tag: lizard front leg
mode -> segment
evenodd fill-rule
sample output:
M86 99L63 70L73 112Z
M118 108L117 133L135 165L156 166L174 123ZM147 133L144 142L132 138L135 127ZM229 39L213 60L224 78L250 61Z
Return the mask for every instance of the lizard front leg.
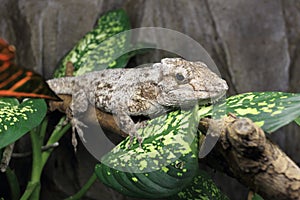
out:
M79 90L75 92L72 96L72 101L68 111L68 117L71 121L72 127L72 144L76 151L77 141L75 133L75 129L77 131L78 135L84 143L85 142L84 135L82 128L80 127L87 127L84 123L79 120L80 114L84 113L88 108L89 103L87 98L86 94L83 89L79 89Z
M121 109L118 109L113 111L113 115L120 129L122 130L130 136L130 142L129 146L133 143L133 139L136 138L137 138L140 147L142 148L142 146L143 138L138 134L137 130L143 126L143 124L141 123L134 123L134 122L131 118L125 111Z

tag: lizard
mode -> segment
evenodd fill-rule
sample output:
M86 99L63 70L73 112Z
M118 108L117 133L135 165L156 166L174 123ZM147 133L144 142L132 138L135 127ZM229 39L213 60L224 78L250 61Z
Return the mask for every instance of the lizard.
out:
M84 124L77 119L77 114L85 112L90 104L103 111L113 114L120 129L129 135L131 142L135 136L141 146L142 139L137 133L140 123L134 123L131 116L157 116L169 110L182 107L188 107L196 103L201 104L206 104L214 101L224 95L228 89L227 83L215 73L209 69L205 63L198 61L194 62L185 60L181 58L163 58L160 63L155 63L149 66L138 68L126 68L106 69L99 71L93 71L77 77L66 77L51 79L47 81L50 88L58 95L63 94L72 95L72 101L70 108L73 115L71 121L74 134L76 129L80 138L84 141L83 132L81 128Z

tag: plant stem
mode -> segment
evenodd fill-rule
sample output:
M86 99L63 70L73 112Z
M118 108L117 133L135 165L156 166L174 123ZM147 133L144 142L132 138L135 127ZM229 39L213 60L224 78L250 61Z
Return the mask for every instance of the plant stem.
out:
M26 200L31 198L33 191L35 191L37 187L37 185L40 183L34 183L30 181L27 185L26 189L24 193L20 199L21 200Z
M45 119L39 127L31 131L30 134L32 145L32 154L33 158L32 165L32 170L31 179L29 183L28 183L25 191L21 198L21 200L25 200L30 199L34 200L39 199L40 191L40 180L43 168L49 157L53 149L49 149L48 151L42 152L42 147L47 127L48 121L46 118ZM63 123L65 119L66 118L62 118L51 135L46 145L50 145L58 141L67 131L71 126L70 123L63 127Z
M20 188L18 180L13 170L12 170L8 167L6 170L6 175L8 182L10 186L11 194L11 199L14 200L18 200L20 197Z
M21 198L21 200L32 199L39 199L40 189L40 179L42 171L42 154L41 149L43 141L43 137L40 136L38 132L35 131L38 129L33 129L35 130L30 131L30 136L31 138L33 155L32 168L31 180L28 184L26 189L25 192Z
M40 180L43 169L52 151L52 148L47 151L42 153L42 147L44 139L46 132L48 121L46 118L39 127L33 131L30 132L30 136L32 145L32 168L31 179L27 186L25 191L21 198L21 200L33 199L39 199L41 185L40 184ZM70 127L70 125L65 125L67 126L62 127L61 123L60 123L53 132L50 137L47 143L48 146L48 144L52 144L58 141Z
M48 123L48 119L46 116L39 127L39 129L40 137L43 138L45 137L47 127Z
M95 173L96 172L94 172L87 182L84 185L76 194L65 199L66 200L75 200L82 199L83 195L87 192L97 179L97 177Z
M68 125L63 126L64 120L65 122L65 117L63 117L59 122L47 142L46 146L50 146L50 145L55 143L59 141L62 136L71 128L71 124L66 124ZM49 149L48 151L44 151L42 154L42 159L41 164L42 162L42 168L45 165L49 157L53 150L54 149Z

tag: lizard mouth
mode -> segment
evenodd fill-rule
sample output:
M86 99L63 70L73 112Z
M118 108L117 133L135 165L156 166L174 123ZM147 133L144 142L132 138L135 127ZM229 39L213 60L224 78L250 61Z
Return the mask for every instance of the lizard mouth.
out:
M223 98L221 97L224 97L226 93L226 90L218 91L213 91L209 92L204 90L199 90L201 91L195 91L195 99L198 99L198 101L200 105L207 104L213 104L217 102Z
M220 80L214 83L209 81L207 81L207 84L205 84L197 82L190 82L189 85L195 92L201 92L209 94L209 95L212 99L213 97L221 95L222 96L225 94L228 89L228 86L225 80L221 79Z
M196 105L194 104L203 105L213 104L221 100L224 95L226 94L226 90L209 92L206 90L193 91L189 90L184 90L178 91L178 89L176 93L174 91L170 92L164 100L168 105L177 105L185 107L190 107L190 105ZM182 94L180 95L176 96L178 95L177 94Z
M215 92L215 94L210 97L210 101L212 101L209 103L213 103L212 104L217 102L222 99L223 96L225 99L225 95L227 91L226 90L222 90L224 91Z

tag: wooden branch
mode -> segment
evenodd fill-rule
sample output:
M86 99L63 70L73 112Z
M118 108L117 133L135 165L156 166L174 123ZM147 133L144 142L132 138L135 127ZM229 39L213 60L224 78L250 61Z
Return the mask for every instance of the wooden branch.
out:
M211 152L204 158L199 161L204 162L212 167L225 173L237 179L243 184L259 194L266 199L286 200L289 199L300 199L300 169L278 146L274 144L266 138L264 132L249 119L246 118L240 119L230 115L222 120L203 119L200 124L202 129L206 129L211 128L216 135L220 135L218 142ZM128 135L121 131L116 124L113 115L97 110L97 117L101 127L123 137ZM58 109L64 113L71 102L71 97L66 95L60 95L60 98L64 100L63 102L50 102L50 110ZM98 123L96 122L89 121L93 123ZM93 113L89 111L87 113Z
M110 132L121 135L123 137L127 137L128 135L119 129L112 115L108 113L102 111L98 109L96 109L96 113L98 121L101 127ZM61 112L66 113L66 112L69 107L71 103L72 97L69 95L57 95L63 100L61 101L49 101L49 110L51 111L58 110ZM95 122L93 117L90 116L92 116L94 112L93 111L94 107L89 107L89 108L85 114L86 120L90 123L98 123L96 122Z
M206 159L206 163L222 163L223 166L217 166L217 169L223 171L239 180L243 184L259 194L265 199L270 199L283 200L294 199L292 200L300 199L300 169L279 147L266 138L264 131L255 124L249 118L238 118L232 115L230 115L222 120L203 119L201 123L206 129L210 127L212 131L220 135L219 141L211 153Z

